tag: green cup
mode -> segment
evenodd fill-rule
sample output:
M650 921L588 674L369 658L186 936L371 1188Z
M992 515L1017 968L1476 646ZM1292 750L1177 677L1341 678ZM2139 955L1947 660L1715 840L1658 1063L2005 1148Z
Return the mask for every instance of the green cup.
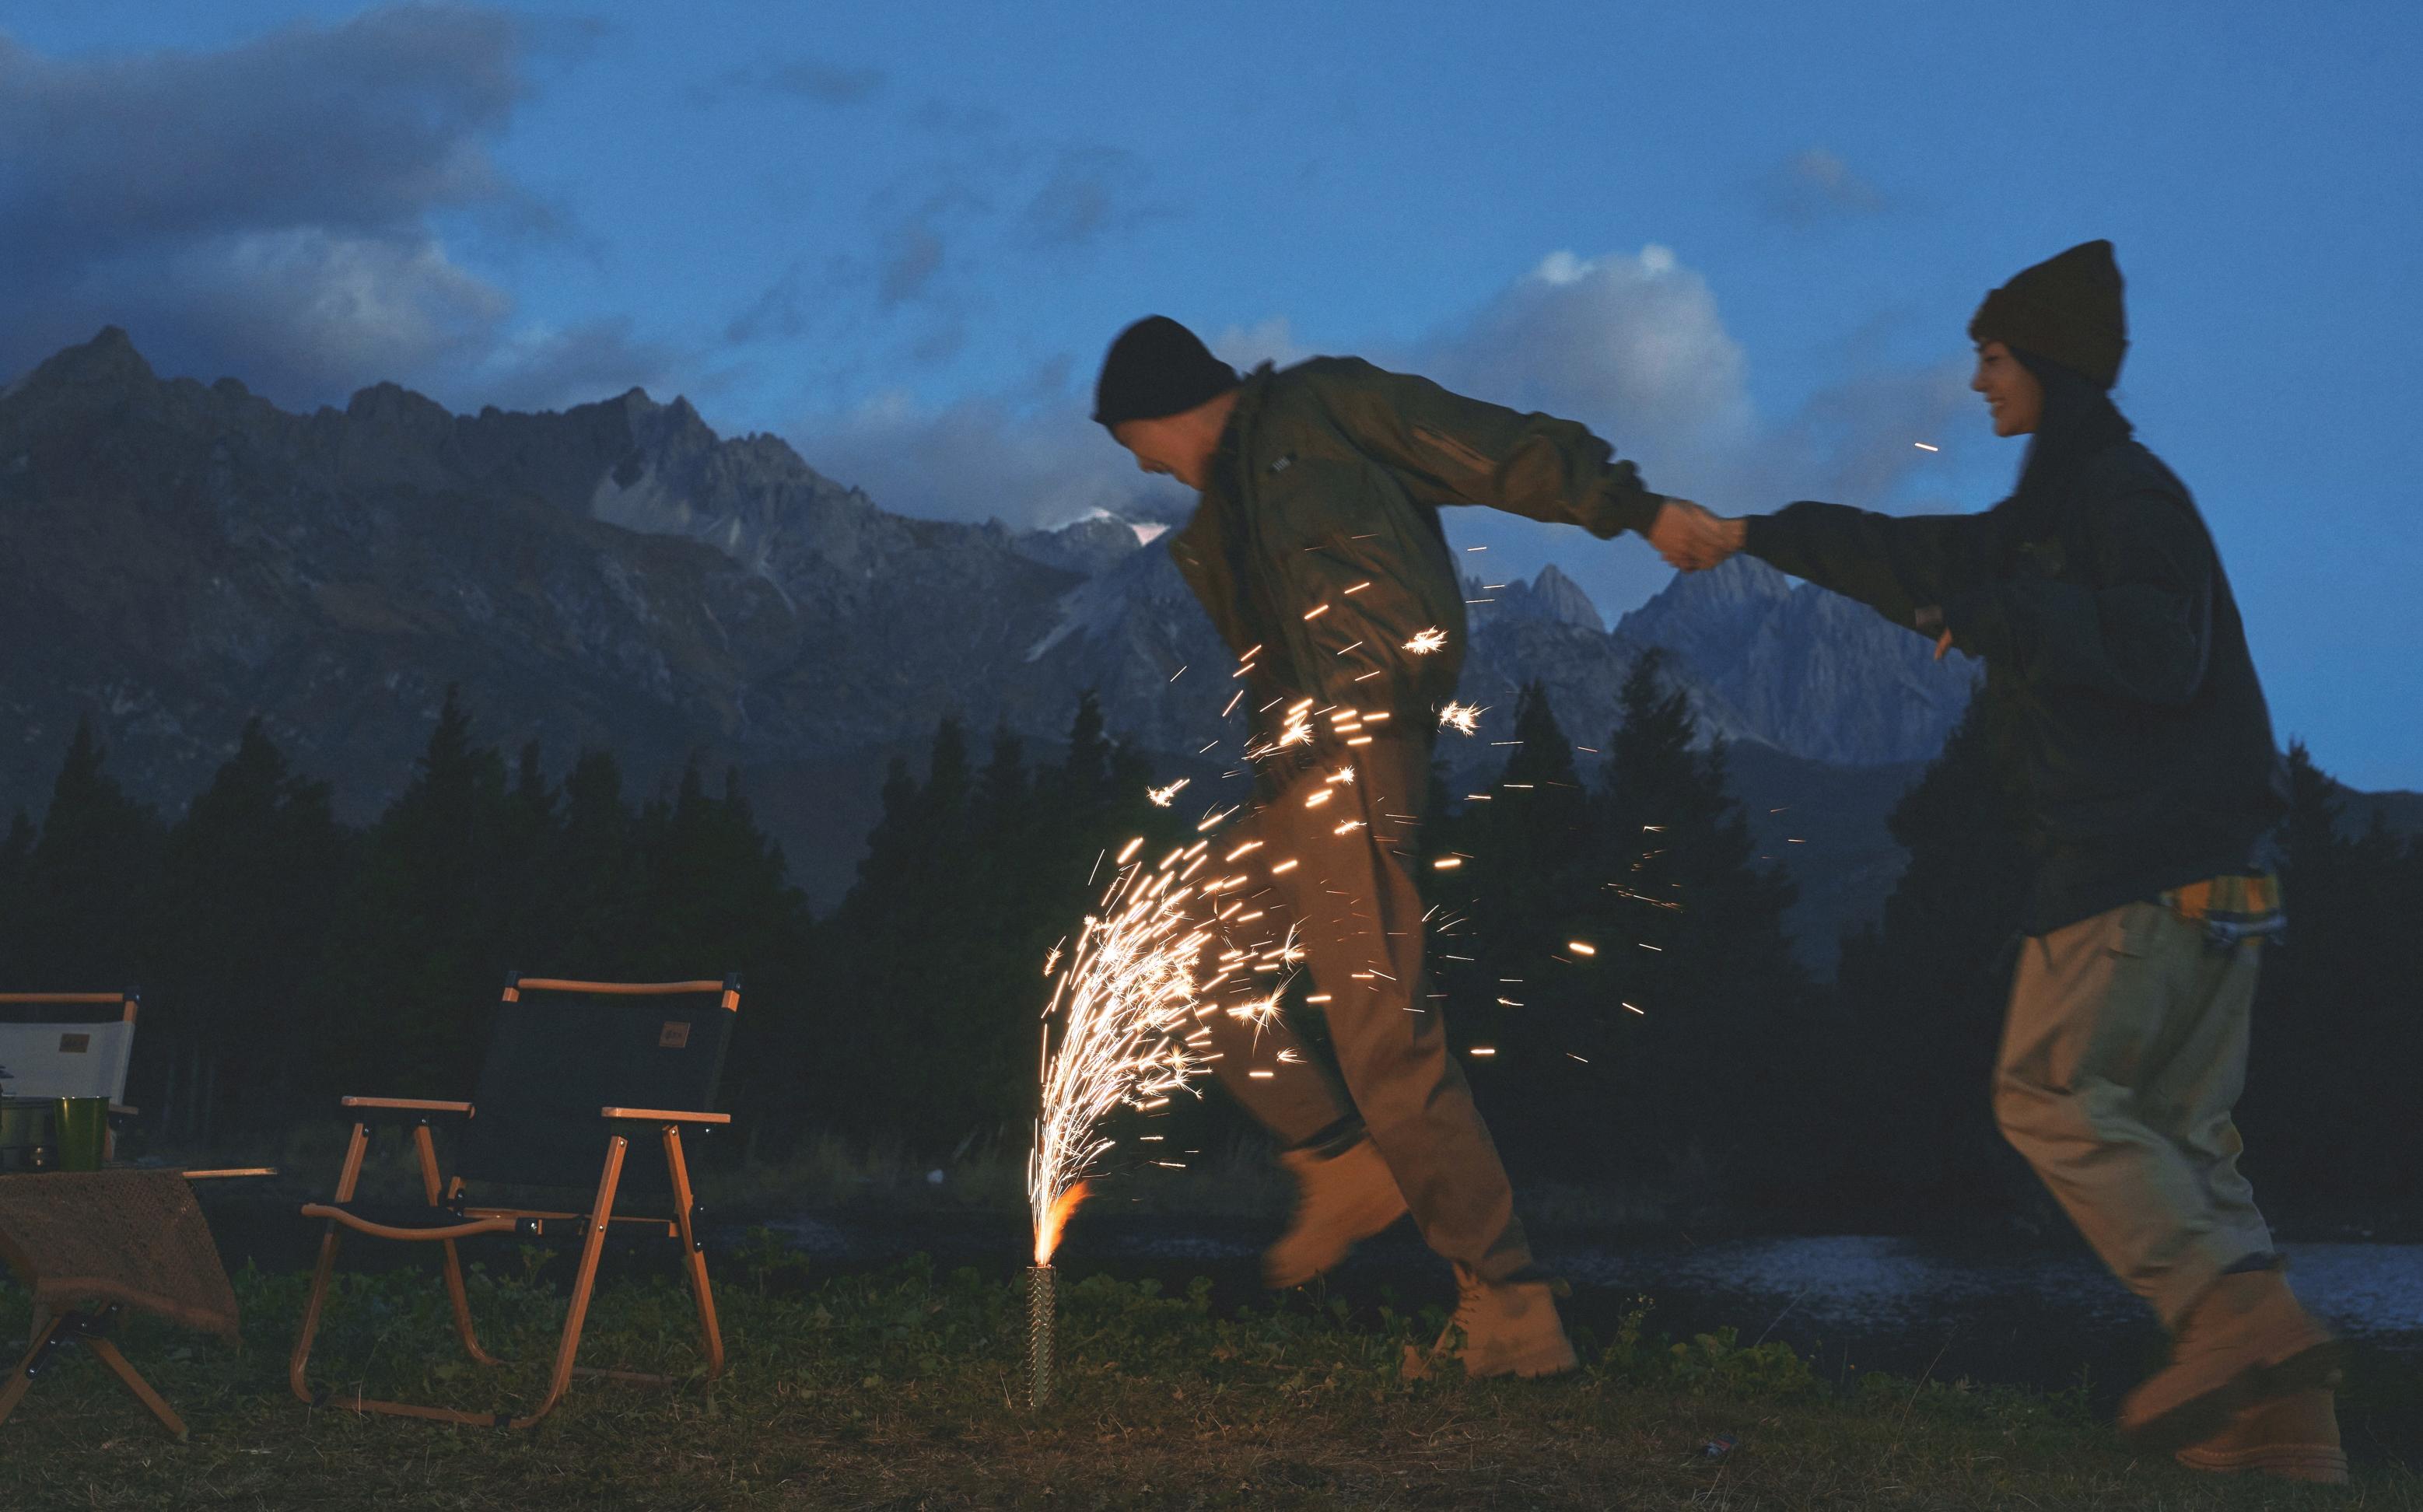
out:
M102 1170L106 1147L108 1100L104 1098L62 1098L57 1099L55 1132L58 1158L56 1169L71 1172Z

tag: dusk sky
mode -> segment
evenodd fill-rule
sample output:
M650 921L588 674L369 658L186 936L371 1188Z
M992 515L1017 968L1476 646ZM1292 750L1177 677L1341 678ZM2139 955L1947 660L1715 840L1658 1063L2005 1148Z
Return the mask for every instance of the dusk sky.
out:
M2195 490L2236 584L2279 731L2355 786L2423 788L2423 484L2412 449L2423 429L2423 8L2411 5L1318 6L625 4L462 8L0 1L0 381L115 323L166 373L237 377L284 405L308 408L392 378L455 406L561 407L638 386L689 397L721 433L778 432L818 469L906 513L1053 525L1151 492L1085 415L1099 354L1122 323L1151 311L1186 321L1237 363L1352 352L1491 400L1579 417L1640 462L1650 486L1738 513L1818 496L1901 512L1985 508L2009 488L2020 444L1994 440L1967 380L1966 322L1987 288L2080 240L2111 237L2128 281L2132 346L2117 396L2146 439ZM1670 577L1648 548L1458 510L1449 529L1505 573L1558 561L1615 618Z

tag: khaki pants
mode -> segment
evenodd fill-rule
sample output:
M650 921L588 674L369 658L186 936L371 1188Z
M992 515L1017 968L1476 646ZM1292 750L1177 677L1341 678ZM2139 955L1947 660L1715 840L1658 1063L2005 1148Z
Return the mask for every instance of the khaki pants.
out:
M2011 997L1994 1085L1994 1110L2004 1137L2026 1158L2099 1257L2173 1329L2224 1269L2272 1248L2270 1232L2237 1165L2242 1142L2230 1114L2242 1087L2261 941L2215 948L2198 926L2157 903L2134 903L2025 941Z
M1303 1145L1359 1120L1392 1173L1431 1248L1496 1283L1529 1269L1532 1260L1502 1163L1448 1044L1424 964L1424 906L1411 868L1429 775L1429 742L1387 736L1348 751L1295 777L1213 841L1220 856L1260 843L1233 865L1250 876L1248 909L1266 910L1249 928L1256 936L1276 939L1293 922L1316 995L1327 996L1323 1010L1342 1084L1280 1019L1260 1026L1216 1012L1210 1017L1216 1075L1232 1095L1287 1146ZM1353 782L1324 780L1350 764Z

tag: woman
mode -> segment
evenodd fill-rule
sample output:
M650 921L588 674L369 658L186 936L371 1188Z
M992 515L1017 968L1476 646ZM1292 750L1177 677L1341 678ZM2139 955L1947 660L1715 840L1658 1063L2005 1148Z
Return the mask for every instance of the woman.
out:
M2121 281L2109 243L2097 240L2023 272L1987 296L1971 323L1976 375L1997 435L2033 437L2015 493L1981 515L1892 517L1832 504L1797 503L1773 515L1724 521L1700 512L1695 538L1668 559L1702 569L1738 550L1872 606L1889 618L1986 662L1985 697L2002 701L2039 862L1993 1085L1996 1120L2112 1270L2154 1308L2174 1336L2173 1361L2123 1402L2122 1433L2196 1467L2344 1481L2333 1395L2338 1347L2290 1294L2238 1159L2242 1146L2230 1111L2241 1089L2260 946L2281 925L2277 884L2256 861L2284 807L2285 780L2238 610L2208 531L2184 485L2140 442L2108 396L2127 347Z

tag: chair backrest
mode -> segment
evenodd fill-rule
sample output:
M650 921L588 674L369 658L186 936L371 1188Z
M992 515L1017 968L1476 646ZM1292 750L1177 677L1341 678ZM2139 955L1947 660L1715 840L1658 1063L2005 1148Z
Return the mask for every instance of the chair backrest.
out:
M516 977L509 979L480 1076L473 1116L465 1126L456 1170L468 1180L515 1185L594 1188L610 1131L598 1113L606 1106L711 1112L739 999L739 979L657 984L621 984ZM664 1161L651 1151L637 1151L626 1168L625 1184L645 1193L666 1189Z
M134 1038L138 995L132 990L121 993L0 993L0 1012L14 1017L29 1012L40 1014L39 1020L0 1022L0 1067L8 1077L0 1080L0 1096L103 1098L122 1103ZM60 1016L59 1008L86 1009L86 1015L71 1018Z

